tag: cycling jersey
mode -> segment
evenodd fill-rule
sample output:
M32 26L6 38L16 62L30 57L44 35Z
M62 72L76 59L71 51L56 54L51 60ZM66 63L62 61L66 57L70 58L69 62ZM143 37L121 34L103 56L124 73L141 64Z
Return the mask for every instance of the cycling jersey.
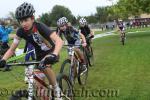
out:
M120 30L123 30L124 27L123 23L118 23L118 26Z
M88 25L83 26L85 27L79 27L79 29L80 29L82 34L86 37L91 33L91 31Z
M70 44L74 44L77 42L75 41L80 41L80 38L79 31L73 27L66 27L68 28L64 31L63 31L58 28L57 29L57 33L62 37L63 34L66 39L69 45Z
M51 51L53 51L55 46L53 41L50 38L50 34L54 32L52 31L45 25L41 23L35 22L34 22L32 30L28 31L26 31L22 28L19 28L17 31L16 35L21 38L25 39L27 43L28 42L31 43L35 48L37 59L38 60L40 60L47 54ZM48 41L48 45L47 43Z

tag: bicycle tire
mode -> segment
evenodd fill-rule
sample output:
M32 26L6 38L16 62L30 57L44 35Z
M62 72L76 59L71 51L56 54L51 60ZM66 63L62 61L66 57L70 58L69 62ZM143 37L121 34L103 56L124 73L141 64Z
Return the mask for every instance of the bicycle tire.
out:
M126 38L122 37L122 42L121 40L123 46L124 44L125 46L125 39Z
M63 63L60 70L61 75L62 73L66 75L67 75L72 85L76 84L75 83L75 79L77 75L75 74L78 72L69 71L73 69L69 69L73 67L71 67L71 63L70 59L66 59ZM69 66L67 66L68 63ZM74 63L75 63L75 62L74 61ZM67 71L67 72L66 73L66 71Z
M88 64L87 67L87 71L82 73L81 70L81 65L80 63L78 70L78 83L81 85L85 85L87 80L88 74ZM83 79L82 80L82 78L83 78Z
M70 100L74 100L74 95L73 86L70 81L67 75L63 74L59 74L57 77L57 81L59 85L59 87L60 87L62 91L65 96L62 97L66 98L62 100L68 100L69 97ZM67 84L67 88L66 89L63 82L64 80ZM68 98L67 99L67 97L68 97Z
M68 74L69 70L68 71L67 73L64 72L66 67L67 67L66 64L70 64L71 63L70 59L66 59L62 64L61 66L60 73L63 73L67 75L67 74L70 75Z
M15 93L10 96L9 100L23 100L21 99L25 100L26 99L27 100L28 98L28 91L26 90L16 90ZM34 100L36 100L34 95L32 98Z
M87 60L90 67L94 66L94 57L93 50L91 46L90 45L88 50L88 48L86 48L86 52L85 50L87 56Z

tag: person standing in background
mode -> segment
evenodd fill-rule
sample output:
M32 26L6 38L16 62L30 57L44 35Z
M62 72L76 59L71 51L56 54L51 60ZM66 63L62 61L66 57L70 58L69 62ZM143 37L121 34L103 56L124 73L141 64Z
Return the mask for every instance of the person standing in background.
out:
M25 58L25 62L31 61L30 60L31 57L31 60L36 60L35 54L35 50L33 49L35 49L33 45L31 43L27 42L26 43L24 50L24 53L26 53ZM25 79L24 80L27 85L28 81L28 76L27 78L28 74L29 72L30 74L29 69L28 67L25 67Z

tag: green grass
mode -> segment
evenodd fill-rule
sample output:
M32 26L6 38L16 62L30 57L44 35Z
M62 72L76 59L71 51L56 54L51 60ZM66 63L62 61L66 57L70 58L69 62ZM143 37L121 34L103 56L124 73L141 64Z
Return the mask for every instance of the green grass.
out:
M140 31L150 31L150 27L146 27L142 28L139 28L127 29L127 32L131 32Z
M148 72L150 71L149 67L150 61L149 63L150 57L150 52L149 54L150 46L149 47L150 40L149 42L150 34L148 33L141 33L137 34L128 34L127 37L127 45L123 46L120 45L119 41L117 36L106 37L99 39L95 40L95 44L94 45L96 54L95 58L96 60L95 65L96 63L96 67L91 70L91 77L89 77L89 84L95 85L93 86L97 88L114 89L119 89L119 97L115 98L110 98L110 100L114 99L114 100L118 99L119 100L125 99L123 100L149 100L145 98L150 98L149 93L150 93L149 84L150 73ZM97 82L93 80L98 79Z
M94 31L95 36L96 34L100 34L108 32L110 32L110 30L106 30L102 31Z
M93 45L95 57L95 66L89 70L89 75L87 84L84 88L88 90L88 95L86 98L85 94L81 97L76 97L76 100L150 100L150 67L149 69L150 61L150 32L145 32L141 33L127 34L127 38L126 45L124 46L123 47L119 41L119 36L115 35L116 36L110 36L97 39L93 41ZM23 67L14 67L12 72L1 72L0 70L0 89L5 88L9 90L15 90L21 88L25 88L26 86L23 81ZM53 68L58 74L62 61L66 58L66 51L63 50L61 54L61 58L60 63L55 65ZM118 92L117 96L112 97L108 95L107 97L107 91L111 90L115 90ZM78 92L82 93L81 92L82 86L79 86L77 83L75 89L76 96L80 96ZM7 100L7 96L0 96L0 100ZM96 92L100 90L102 91L100 92L101 96ZM91 97L93 92L93 95L96 97ZM16 76L20 76L16 78L15 79Z

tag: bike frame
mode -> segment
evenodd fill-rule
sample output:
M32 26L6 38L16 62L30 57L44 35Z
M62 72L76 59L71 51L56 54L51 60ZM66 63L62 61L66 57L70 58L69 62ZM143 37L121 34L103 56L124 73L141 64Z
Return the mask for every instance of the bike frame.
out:
M30 73L26 74L29 80L28 85L28 100L33 100L33 99L34 93L33 95L34 91L34 87L33 85L34 83L34 79L37 81L43 86L50 90L51 90L51 87L47 86L49 85L47 84L42 80L35 75L34 72L34 68L35 64L39 64L41 62L37 62L31 61L33 62L26 62L12 63L6 65L9 66L20 66L20 65L24 66L28 66L28 70L30 70L28 72ZM50 94L49 97L50 98L52 98ZM48 92L51 94L51 91Z
M68 47L69 51L68 53L70 58L71 64L69 72L70 75L68 76L71 76L70 80L71 78L71 83L74 79L74 74L71 73L74 73L74 69L75 69L74 67L76 67L76 69L76 70L78 74L79 62L77 59L76 61L77 57L75 54L74 47L75 49L74 45L73 47ZM77 66L74 66L74 62L75 61L78 63L76 64Z
M74 79L74 72L75 68L73 67L76 67L76 73L80 73L78 72L80 61L74 49L75 49L75 46L82 46L80 45L65 45L63 46L68 46L68 52L69 58L71 62L71 65L69 69L69 77L72 83ZM74 66L75 62L74 64L75 61L77 66Z

